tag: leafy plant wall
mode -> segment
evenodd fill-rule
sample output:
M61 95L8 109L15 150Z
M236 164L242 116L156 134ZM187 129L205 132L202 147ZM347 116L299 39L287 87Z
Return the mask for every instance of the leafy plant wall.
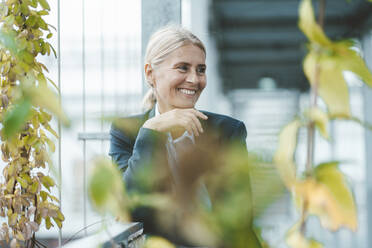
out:
M46 0L9 0L0 2L0 83L1 99L0 103L1 139L1 147L2 159L5 164L0 182L0 216L6 220L0 228L0 241L9 243L12 248L24 246L31 247L40 246L34 235L43 223L48 229L55 225L61 228L64 217L58 205L58 199L51 193L51 189L57 185L54 180L49 174L52 164L50 154L55 151L55 140L59 138L57 132L51 127L52 113L59 117L66 125L69 121L61 110L58 95L58 89L54 82L45 75L48 71L46 66L38 61L38 56L57 55L54 49L48 41L53 35L51 31L52 26L44 21L44 16L49 15L50 7Z

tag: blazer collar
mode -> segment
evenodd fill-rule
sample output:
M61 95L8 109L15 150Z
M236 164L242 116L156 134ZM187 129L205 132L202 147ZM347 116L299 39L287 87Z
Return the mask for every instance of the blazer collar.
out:
M155 105L153 108L147 111L147 119L153 118L155 115Z

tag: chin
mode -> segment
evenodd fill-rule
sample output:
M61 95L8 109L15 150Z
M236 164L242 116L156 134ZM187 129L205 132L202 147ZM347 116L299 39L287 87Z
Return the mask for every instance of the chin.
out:
M194 108L195 104L195 102L191 103L181 102L177 102L179 103L173 105L177 108L186 108L184 109L189 108Z

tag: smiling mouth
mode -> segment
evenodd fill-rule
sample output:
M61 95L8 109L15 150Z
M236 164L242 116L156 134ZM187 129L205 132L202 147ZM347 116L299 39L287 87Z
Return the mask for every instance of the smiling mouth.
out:
M194 95L196 94L196 90L192 90L180 88L177 90L180 91L182 93L186 94L187 95L191 95L189 96Z

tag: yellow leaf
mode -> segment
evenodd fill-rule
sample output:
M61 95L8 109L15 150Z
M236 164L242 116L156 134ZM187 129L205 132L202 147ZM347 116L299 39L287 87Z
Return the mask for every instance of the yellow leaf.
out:
M315 122L315 124L319 130L320 133L324 138L329 139L328 126L329 120L328 115L319 108L311 108L307 114L310 120Z
M62 223L60 219L53 217L54 222L55 222L60 229L62 228Z
M299 224L297 224L289 230L286 236L286 241L289 247L292 248L322 248L323 246L322 244L318 242L313 239L307 239L300 231Z
M45 225L48 230L53 226L54 226L51 222L50 217L46 217L45 220Z
M341 172L338 170L336 161L331 163L322 164L315 168L316 179L306 179L305 181L297 182L295 186L295 194L302 199L303 206L307 208L308 213L318 216L323 227L327 228L333 231L337 230L343 226L347 227L354 231L357 229L357 222L355 202L351 193L345 182L345 180Z
M295 180L296 174L296 170L294 160L294 156L297 140L297 134L299 127L300 129L301 124L299 120L295 120L290 123L284 127L280 134L279 139L279 145L277 150L274 156L274 162L277 168L282 179L288 188L290 187Z
M22 188L27 188L28 187L28 183L27 182L24 178L18 177L17 176L17 180L20 184Z
M144 248L176 248L176 246L171 243L167 240L163 238L153 236L155 237L149 237L146 241Z
M304 61L304 71L308 79L313 86L315 86L316 81L315 77L317 64L319 65L318 89L319 94L325 102L328 108L328 110L331 116L337 116L346 118L350 118L351 114L350 110L349 95L348 88L343 76L342 71L338 66L336 61L331 56L325 55L318 55L315 51L311 51L306 57Z
M17 240L25 241L25 239L22 233L18 231L17 232L15 236Z
M17 223L18 214L16 213L14 213L10 215L9 218L8 222L9 226L15 226Z
M9 192L13 192L13 190L15 182L15 178L13 177L11 177L8 182L6 186L7 191Z
M337 228L342 225L348 226L351 230L356 231L357 225L357 214L356 205L352 193L347 184L344 176L338 167L338 162L330 162L321 164L315 168L315 173L317 181L322 184L328 189L331 194L332 198L337 205L339 210L343 218L330 225L336 229Z
M63 124L68 125L69 125L69 121L66 115L62 109L60 103L58 96L46 85L41 84L37 86L39 87L31 87L27 90L30 95L32 100L32 103L36 105L37 106L42 107L47 109L53 113L61 120Z
M299 11L299 27L302 31L307 37L310 41L317 43L324 46L327 46L331 44L331 42L325 34L321 27L317 24L314 15L314 11L312 5L312 1L310 0L302 0L300 4Z
M364 61L357 51L352 49L353 43L346 41L337 42L332 46L334 50L334 54L337 55L336 60L341 70L346 71L350 71L354 73L370 87L372 87L372 74L366 65Z

